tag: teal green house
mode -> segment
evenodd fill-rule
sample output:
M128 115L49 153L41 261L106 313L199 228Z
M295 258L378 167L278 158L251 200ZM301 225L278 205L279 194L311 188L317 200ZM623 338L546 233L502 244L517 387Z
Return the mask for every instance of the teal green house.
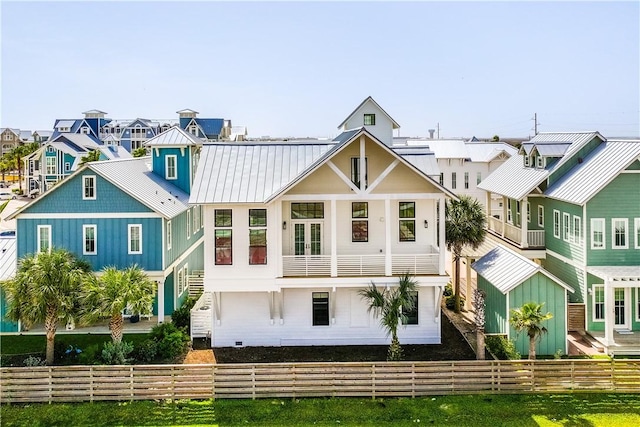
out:
M505 214L502 219L488 218L489 238L534 261L575 290L569 296L567 330L588 335L595 346L611 355L640 354L640 140L622 139L607 139L595 131L575 133L542 133L523 143L518 155L513 156L478 186L489 193L502 195Z
M518 352L523 355L528 354L529 340L525 332L517 333L509 322L511 310L519 308L528 302L544 303L543 311L552 313L553 317L542 324L548 330L536 344L536 353L542 355L552 355L556 353L567 354L567 293L573 293L573 289L532 261L499 244L472 265L478 276L477 287L485 293L485 334L505 335L510 339L514 339Z
M201 207L188 205L189 195L202 142L178 127L174 127L148 141L147 145L151 150L151 156L87 163L41 196L14 213L10 218L15 218L17 223L16 238L18 260L25 255L49 250L54 247L63 247L88 261L97 273L105 266L127 267L132 264L140 265L157 284L154 313L160 323L176 309L189 294L190 279L195 271L203 271L203 224ZM17 330L17 325L2 321L3 332Z

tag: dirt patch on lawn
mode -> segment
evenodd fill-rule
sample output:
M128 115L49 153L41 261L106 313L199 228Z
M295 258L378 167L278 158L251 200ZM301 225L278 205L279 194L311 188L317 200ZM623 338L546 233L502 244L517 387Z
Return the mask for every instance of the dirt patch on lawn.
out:
M214 349L215 357L218 363L267 363L290 362L335 362L386 361L388 346L367 346L355 345L353 346L306 346L284 347L219 347ZM441 332L442 344L424 345L403 345L405 360L410 361L465 360L475 360L475 353L461 334L446 316L441 315Z
M185 364L206 364L217 363L213 351L210 349L203 349L201 350L190 350L186 356L183 362Z

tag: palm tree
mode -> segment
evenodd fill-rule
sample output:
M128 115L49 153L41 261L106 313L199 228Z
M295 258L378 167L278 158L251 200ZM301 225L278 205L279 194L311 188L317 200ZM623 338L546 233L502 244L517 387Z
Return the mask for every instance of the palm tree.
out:
M79 165L81 166L89 162L99 161L100 160L101 152L98 150L92 150L86 155L82 157L81 158Z
M46 361L50 366L54 361L54 344L57 325L60 320L71 321L78 311L78 304L83 277L91 270L87 263L77 259L75 255L64 249L54 249L49 252L42 252L25 256L19 261L16 275L11 279L2 283L2 287L6 294L8 307L6 315L10 319L23 322L28 328L35 323L44 322L44 327L46 334Z
M393 289L387 288L379 289L372 283L368 288L364 289L359 292L360 296L369 303L368 312L374 311L374 317L380 316L380 324L386 330L387 334L392 336L392 340L388 352L387 360L392 361L402 360L403 354L397 334L397 329L400 322L406 323L407 318L405 312L412 310L415 306L415 300L412 294L416 291L417 283L407 274L399 278L399 286Z
M542 308L544 303L540 304L533 302L525 303L521 308L511 310L510 323L518 333L525 330L529 338L529 353L528 358L532 360L536 358L535 343L542 335L547 332L547 329L541 325L543 321L550 319L554 316L549 312L545 314L542 313Z
M139 157L143 157L147 155L147 149L144 147L140 147L138 148L133 150L132 152L132 156L135 158Z
M451 200L446 203L445 214L446 218L445 231L447 249L452 252L454 265L454 292L455 304L454 308L456 312L460 312L460 264L461 252L466 245L476 250L484 240L486 235L485 222L486 224L486 217L482 205L475 199L467 195L463 195L456 199ZM467 298L472 297L468 294Z
M27 144L19 145L13 148L8 154L12 170L17 170L18 174L19 186L20 194L22 194L22 181L23 171L24 165L22 159L26 156L34 152L40 148L40 145L36 142Z
M101 276L88 276L83 284L83 293L82 300L83 306L82 321L87 324L104 317L110 317L109 326L113 343L122 342L123 328L123 319L122 312L127 308L138 314L150 314L154 295L155 284L148 277L144 271L138 265L133 265L121 271L113 266L103 268Z

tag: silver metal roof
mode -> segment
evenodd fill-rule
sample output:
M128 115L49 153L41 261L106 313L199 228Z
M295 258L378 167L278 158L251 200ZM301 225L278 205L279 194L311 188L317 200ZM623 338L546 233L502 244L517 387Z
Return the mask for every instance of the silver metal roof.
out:
M587 267L587 272L608 281L617 282L634 282L640 285L640 266L595 266L591 267Z
M535 145L535 149L541 156L546 157L562 157L565 153L571 144L565 142L563 143L544 143Z
M563 142L567 142L571 144L566 151L564 156L552 168L556 169L563 164L575 153L596 137L598 137L605 142L605 138L597 132L550 132L548 133L540 133L530 140L529 143L537 144L539 142L553 142L558 143Z
M57 123L56 128L66 127L70 128L75 124L75 120L61 120Z
M479 184L478 188L508 197L516 200L520 200L529 194L548 177L549 171L545 169L541 169L530 167L524 167L523 155L514 155L492 173Z
M439 179L440 172L435 155L428 147L391 147L392 149L419 170L426 175L428 175L437 180Z
M151 157L141 157L128 159L92 162L88 164L88 168L94 171L135 199L169 219L189 209L188 201L189 195L174 185L168 182L151 170Z
M152 147L153 146L191 146L202 145L202 140L187 132L177 126L175 126L146 141L144 145Z
M305 171L313 165L334 147L335 143L313 143L293 144L284 142L278 143L261 143L208 144L203 146L189 202L193 204L210 203L264 202L290 184Z
M0 280L8 280L14 276L17 268L17 248L16 246L17 238L0 238Z
M117 159L127 159L132 157L131 153L128 152L124 147L120 146L107 145L105 146L101 146L98 148L101 153L110 160Z
M488 162L494 159L498 155L504 151L509 157L517 153L517 149L507 143L499 142L480 142L453 139L449 140L407 140L407 146L422 146L427 145L434 152L437 159L468 159L474 162Z
M504 294L508 294L507 293L538 272L542 273L553 280L561 286L573 293L573 289L545 270L541 266L517 253L512 251L501 245L498 245L477 261L471 266L478 274L483 277Z
M608 141L602 144L584 158L582 163L577 165L545 191L545 195L552 198L580 205L584 205L605 186L611 182L621 171L640 158L640 140L619 140L615 141Z

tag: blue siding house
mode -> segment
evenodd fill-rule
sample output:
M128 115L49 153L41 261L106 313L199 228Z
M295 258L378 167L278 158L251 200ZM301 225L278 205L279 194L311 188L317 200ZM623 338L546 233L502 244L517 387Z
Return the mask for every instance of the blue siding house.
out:
M95 271L114 265L122 269L136 262L158 284L154 312L160 322L177 308L188 295L189 279L193 271L203 271L203 223L200 206L189 206L188 201L200 149L201 141L176 126L148 141L147 145L153 153L150 157L131 158L87 163L49 191L12 215L17 221L17 259L27 254L49 250L53 247L64 247L90 262Z
M231 131L231 121L219 118L197 118L198 112L190 109L178 110L179 118L179 124L180 128L201 139L208 141L216 141L229 138Z

